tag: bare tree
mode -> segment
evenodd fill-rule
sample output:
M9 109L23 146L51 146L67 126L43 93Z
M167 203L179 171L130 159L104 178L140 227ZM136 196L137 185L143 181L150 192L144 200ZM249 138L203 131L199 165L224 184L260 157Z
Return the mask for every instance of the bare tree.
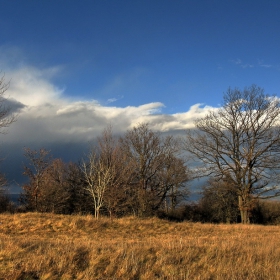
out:
M85 189L85 183L83 173L81 169L79 164L72 163L70 162L67 166L66 170L67 184L69 198L68 203L68 211L70 214L75 213L83 213L83 214L92 212L92 205L91 198L89 194Z
M9 209L12 204L8 195L7 188L6 188L8 184L7 180L4 173L0 173L0 213L4 212L9 210Z
M40 207L41 211L45 212L60 213L68 213L68 206L70 194L68 181L68 177L67 170L68 166L60 159L55 159L51 162L50 162L42 176L42 183L40 189Z
M83 161L82 164L82 170L84 177L85 183L85 190L89 193L93 200L94 206L94 212L95 218L99 218L100 209L104 204L104 195L106 190L111 183L114 177L114 167L110 164L104 163L93 149L89 154L87 162Z
M9 85L10 84L5 82L5 76L3 75L0 79L0 133L4 134L5 133L6 133L5 127L6 128L11 124L16 121L16 115L12 114L9 107L7 107L6 103L7 99L5 97L6 92L8 89ZM0 193L2 194L6 192L5 187L7 187L8 183L6 179L4 174L0 173ZM9 199L7 198L9 197L5 196L5 200ZM1 162L3 160L1 159L0 159Z
M5 105L5 104L7 100L5 97L5 94L8 89L9 85L9 83L6 83L5 80L5 76L2 76L0 79L0 129L5 128L6 128L11 124L16 121L16 116L10 112L10 108ZM5 133L5 130L2 130L1 133Z
M39 199L41 195L44 184L46 180L46 173L49 167L51 162L51 158L49 155L49 151L43 148L39 150L32 150L28 148L24 148L24 153L25 157L29 160L29 164L24 166L24 172L23 174L29 177L29 183L22 187L25 193L23 194L22 198L29 206L32 210L39 211Z
M147 123L142 123L127 132L124 138L120 139L121 148L124 154L133 161L134 170L133 171L133 179L130 184L135 193L135 199L138 203L137 211L139 215L148 215L152 214L160 208L171 188L186 181L187 176L180 176L180 180L177 172L179 169L173 167L179 162L175 160L179 151L179 147L178 143L174 137L170 136L163 137L157 132L152 131ZM186 170L183 165L184 172L185 174ZM176 175L173 175L175 170Z
M133 161L123 153L120 147L118 139L113 135L111 126L108 126L103 132L101 137L98 138L98 147L95 148L99 151L100 159L103 165L111 168L112 174L112 178L111 182L107 186L104 195L104 204L110 216L111 217L117 215L122 215L130 213L133 196L130 191L129 186L130 182L132 178L134 168L133 165Z
M165 198L166 203L165 206L167 212L169 211L174 212L176 207L189 196L189 190L187 187L187 183L191 178L191 174L190 170L186 166L184 160L173 155L168 155L165 160L165 166L159 173L159 181L162 185L166 187L161 190L164 191L164 195L161 195L162 199ZM163 201L159 201L160 205Z
M210 222L236 223L238 216L239 212L238 207L238 202L236 190L230 183L225 180L215 180L215 178L210 178L207 183L203 188L202 197L199 202L199 205L204 215L205 221Z
M280 112L279 99L275 97L264 94L264 90L254 85L242 91L238 89L229 89L224 95L224 101L221 108L215 111L209 112L207 116L196 121L196 130L188 130L186 141L185 149L197 159L198 159L203 168L200 168L200 176L206 176L213 175L217 179L226 179L236 190L241 218L242 223L250 223L249 214L255 199L260 198L267 198L279 195L279 189L278 184L280 164L280 128L279 124Z

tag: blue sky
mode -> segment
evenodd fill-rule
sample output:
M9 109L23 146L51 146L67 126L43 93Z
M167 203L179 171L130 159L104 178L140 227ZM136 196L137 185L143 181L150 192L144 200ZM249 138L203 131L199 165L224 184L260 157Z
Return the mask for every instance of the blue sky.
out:
M264 88L268 94L280 94L280 16L280 1L250 1L207 0L202 1L130 0L96 0L75 1L71 0L9 1L0 0L0 68L10 82L10 87L7 93L18 115L18 121L9 128L8 134L2 137L2 150L9 150L7 158L17 151L21 154L23 146L50 146L54 150L59 151L59 147L67 145L81 145L97 136L110 122L117 132L123 131L142 121L150 122L155 129L167 131L182 129L192 126L193 120L203 115L211 108L219 107L222 100L222 94L230 87L242 88L254 84Z
M3 49L16 52L9 62L11 68L25 64L39 69L54 68L60 69L51 79L51 83L63 90L64 95L87 100L93 99L105 105L114 100L114 106L136 106L152 102L161 102L166 106L161 110L166 113L185 112L192 104L201 103L217 106L221 100L222 93L229 87L243 87L255 83L272 93L280 93L279 77L280 71L280 22L279 17L280 1L149 1L70 1L1 1L0 18L0 41Z

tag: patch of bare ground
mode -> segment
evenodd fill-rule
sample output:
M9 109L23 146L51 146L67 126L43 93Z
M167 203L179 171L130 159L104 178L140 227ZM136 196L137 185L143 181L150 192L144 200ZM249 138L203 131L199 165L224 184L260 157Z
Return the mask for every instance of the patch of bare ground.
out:
M25 214L0 214L0 280L27 279L134 279L234 279L238 280L247 279L280 279L280 226L238 225L220 225L193 223L174 223L154 218L148 219L141 219L132 217L112 220L105 218L96 220L91 216L69 216L33 213Z

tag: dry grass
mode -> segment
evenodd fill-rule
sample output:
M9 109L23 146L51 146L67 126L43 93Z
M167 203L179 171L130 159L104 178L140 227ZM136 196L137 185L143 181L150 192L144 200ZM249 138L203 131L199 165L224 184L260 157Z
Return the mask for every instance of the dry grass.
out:
M203 279L234 279L238 280L247 279L280 279L280 227L276 226L238 225L219 225L192 223L173 223L154 218L149 219L126 218L113 220L105 219L96 220L90 216L69 216L30 213L12 215L6 214L0 215L0 279L86 279Z

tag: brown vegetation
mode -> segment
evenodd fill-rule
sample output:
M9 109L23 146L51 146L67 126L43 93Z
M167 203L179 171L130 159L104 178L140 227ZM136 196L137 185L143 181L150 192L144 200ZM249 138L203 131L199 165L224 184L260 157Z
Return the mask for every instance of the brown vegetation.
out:
M187 182L191 179L189 170L185 164L179 148L179 140L171 136L165 136L151 130L148 124L143 123L128 131L124 137L117 138L113 136L110 126L105 129L102 136L98 140L98 144L93 146L85 160L78 164L72 163L67 164L60 159L52 159L48 151L43 148L38 150L25 149L25 156L27 160L23 174L29 178L28 182L22 186L23 192L21 196L22 211L49 212L58 214L93 213L97 219L101 215L119 217L132 214L140 216L153 216L164 209L173 211L188 194Z
M276 226L207 224L185 222L181 223L173 223L155 218L145 219L130 217L112 220L108 218L95 219L91 216L67 216L51 214L28 213L24 214L0 214L0 279L6 280L19 279L224 279L280 279L280 241L278 237L280 233L280 227Z

